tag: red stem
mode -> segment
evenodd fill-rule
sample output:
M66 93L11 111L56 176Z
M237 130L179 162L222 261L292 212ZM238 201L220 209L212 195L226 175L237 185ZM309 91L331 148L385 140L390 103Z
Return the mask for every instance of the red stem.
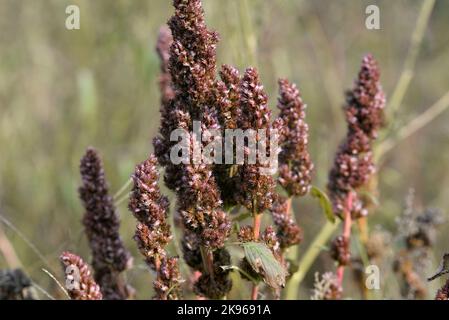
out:
M261 214L255 214L253 224L253 236L255 241L257 241L259 238L260 231L261 219Z
M348 244L349 246L349 241L351 232L352 220L351 214L353 202L353 193L351 192L347 195L346 204L344 212L344 221L343 232L343 236ZM344 274L344 267L345 266L341 265L337 268L337 276L340 286L342 286Z
M257 300L258 292L258 286L257 284L253 284L251 295L251 300Z
M255 212L254 214L253 227L253 231L254 241L257 241L259 238L260 233L261 219L262 215ZM251 296L252 301L253 300L257 300L258 292L258 286L257 284L253 284Z

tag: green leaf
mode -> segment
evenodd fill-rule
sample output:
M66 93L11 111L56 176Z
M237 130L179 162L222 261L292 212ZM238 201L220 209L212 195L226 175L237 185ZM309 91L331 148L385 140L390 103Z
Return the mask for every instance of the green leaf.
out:
M265 283L273 288L277 289L285 286L285 280L288 273L284 266L280 263L276 259L271 251L264 243L252 242L248 242L242 244L244 251L245 256L247 260L252 267L255 271L263 276Z
M326 216L326 217L330 222L335 223L335 216L333 212L331 203L328 197L325 192L319 189L318 187L312 186L311 191L311 195L319 200L321 208L322 208Z

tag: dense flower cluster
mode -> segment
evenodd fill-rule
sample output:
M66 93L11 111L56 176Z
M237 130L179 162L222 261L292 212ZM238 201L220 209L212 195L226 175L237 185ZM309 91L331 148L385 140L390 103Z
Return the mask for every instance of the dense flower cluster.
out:
M348 126L348 130L346 138L340 146L334 161L334 166L330 172L328 188L334 208L334 212L342 218L346 200L351 190L355 190L363 186L375 171L371 145L373 140L377 138L377 132L383 123L384 118L383 111L385 104L385 96L382 90L379 80L380 75L377 63L371 55L366 55L363 59L361 69L359 73L358 78L353 89L347 93L345 111ZM353 201L351 212L353 219L368 214L360 199L355 195Z
M229 252L223 248L217 249L212 252L213 262L212 269L212 274L205 267L201 250L201 242L197 234L187 229L184 231L184 237L182 243L183 257L188 266L201 273L201 274L194 284L194 290L197 295L213 299L219 299L226 295L231 290L232 283L229 277L229 270L224 270L221 266L227 266L231 264Z
M268 100L267 96L260 81L257 70L253 68L248 68L245 72L239 89L240 101L240 110L238 120L238 127L243 130L250 129L256 130L263 129L269 131L271 127L270 119L271 112L267 104ZM259 156L256 164L250 164L246 163L239 167L238 200L238 202L253 212L261 213L265 210L271 207L274 196L275 181L271 175L265 174L260 170L268 165L261 163ZM270 150L270 152L277 152L277 150Z
M87 264L78 256L69 252L63 252L60 259L65 275L66 281L66 288L72 300L102 300L103 298L100 288L92 277L91 272Z
M270 209L273 219L274 224L277 228L277 237L279 240L281 249L284 249L289 247L300 243L302 239L303 234L301 229L296 223L291 215L289 211L289 202L287 198L281 196L277 196L277 198Z
M331 257L341 266L345 266L349 265L351 258L349 243L348 239L340 235L336 237L332 243L330 254L331 252Z
M203 8L200 0L174 0L175 13L168 22L173 38L169 53L169 68L174 94L170 107L169 119L163 119L162 127L181 128L192 133L194 119L201 122L201 129L203 133L209 130L222 130L219 121L219 100L226 104L227 96L226 87L217 85L216 76L216 47L218 40L218 34L207 29L205 22ZM222 248L226 239L229 235L231 224L227 215L222 208L223 204L213 165L203 163L197 164L193 163L175 165L171 163L165 164L165 172L164 179L168 187L176 191L178 200L177 209L187 233L194 233L199 248L189 248L184 245L184 255L192 258L198 255L198 249L205 249L210 257L207 270L202 270L202 275L196 285L198 294L208 297L215 297L218 291L223 297L230 288L230 283L226 274L220 273L221 278L215 269L213 260L215 255L213 251ZM190 140L191 149L196 143L202 148L211 141L202 141L192 134ZM217 292L206 291L208 281L207 277L216 282Z
M173 42L170 52L170 67L172 80L176 93L176 100L185 104L192 115L196 118L199 113L201 108L211 97L211 91L214 85L215 80L216 62L216 47L218 40L218 34L213 31L209 31L205 23L203 8L200 0L174 0L175 13L168 22L173 36Z
M160 164L165 166L170 164L169 151L171 144L170 139L170 135L173 129L176 129L177 121L175 121L178 117L173 109L173 102L174 94L169 67L170 49L173 41L170 29L166 25L160 28L156 49L160 60L160 70L161 72L159 77L160 103L161 125L159 130L160 134L153 139L154 150Z
M225 241L229 236L231 225L229 218L222 208L222 202L220 192L211 165L204 163L198 164L188 164L181 167L182 172L180 185L178 191L178 209L186 228L198 234L201 244L206 247L213 249L223 247ZM207 126L209 122L203 122L202 125ZM209 125L209 128L213 126Z
M159 58L161 62L160 67L159 86L161 94L160 98L162 106L168 106L174 97L174 91L172 87L172 83L171 78L169 67L170 52L170 48L173 42L171 31L167 26L162 26L159 31L159 34L157 42L156 48Z
M231 258L229 253L226 249L222 248L214 251L213 254L213 272L210 272L202 270L201 275L197 281L194 286L194 290L197 295L206 297L210 299L220 299L226 295L230 291L232 287L232 282L229 276L229 270L225 270L221 267L231 265Z
M305 120L305 112L306 106L303 102L296 85L292 84L285 79L279 79L279 92L278 107L280 110L279 118L283 120L284 129L282 133L284 137L281 145L282 149L279 155L279 176L278 180L280 184L287 192L291 196L300 196L304 195L309 191L311 182L311 175L313 167L307 147L308 145L308 126Z
M239 90L241 81L241 77L239 72L234 66L224 64L221 68L220 73L221 82L218 82L217 91L222 92L219 96L224 97L221 99L217 99L217 102L220 108L220 120L221 124L224 129L236 129L239 112L240 92Z
M102 162L96 150L89 147L81 160L80 169L82 180L82 184L79 190L80 197L86 211L84 215L83 222L92 252L93 259L92 264L94 271L94 278L100 286L102 291L103 297L108 300L126 299L130 297L132 289L126 285L120 273L129 268L132 262L131 255L124 246L119 234L120 223L118 214L111 198L108 193L108 186L106 181Z
M167 221L167 211L169 207L169 202L167 198L161 194L158 185L159 175L157 169L157 160L155 156L151 155L148 160L137 166L133 176L134 186L130 197L129 208L139 222L136 231L134 239L136 240L140 251L145 258L148 265L157 273L157 277L154 283L155 293L156 291L155 299L178 299L180 296L180 290L179 286L182 280L179 271L177 258L168 257L165 247L172 238L169 225Z
M237 122L240 108L239 104L240 100L239 90L241 81L241 77L239 71L235 68L229 65L223 65L220 71L220 76L222 81L217 81L215 92L215 101L218 112L218 116L223 133L224 135L227 129L238 129ZM230 207L237 204L237 193L238 177L236 174L237 165L233 164L224 164L222 165L215 166L214 171L221 194L222 201L225 207Z

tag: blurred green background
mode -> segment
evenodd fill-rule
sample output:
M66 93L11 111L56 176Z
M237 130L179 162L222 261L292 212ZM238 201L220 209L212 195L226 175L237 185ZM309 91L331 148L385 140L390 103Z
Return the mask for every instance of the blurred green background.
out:
M19 233L4 225L2 229L13 246L22 265L35 282L60 298L54 282L40 268L46 268L62 280L58 257L62 250L73 250L89 260L89 252L80 222L83 212L77 195L79 159L88 145L96 146L102 154L112 193L116 192L128 179L136 163L143 161L152 150L151 139L157 133L159 122L158 59L154 49L159 27L167 21L173 11L169 0L39 0L0 0L0 214L9 219L43 256L41 260ZM275 111L278 77L287 77L297 83L308 106L307 117L310 127L310 148L315 166L314 184L324 189L335 150L346 130L343 115L344 91L351 88L363 54L370 52L378 59L382 72L382 83L388 97L392 94L401 73L423 0L378 1L322 0L204 0L207 24L222 35L218 50L219 63L233 64L241 70L250 65L258 67L272 107ZM441 114L429 125L402 141L385 155L380 169L378 206L372 213L369 225L380 224L388 230L394 230L396 216L401 212L405 196L410 188L415 188L417 206L449 207L449 112ZM437 0L422 42L412 81L397 115L388 118L390 126L397 128L412 120L446 93L449 88L449 1ZM135 222L124 202L120 206L123 239L134 254L136 267L128 272L128 278L139 291L138 298L150 298L151 274L145 269L132 240ZM299 250L304 251L325 220L316 200L306 197L296 200L294 205L298 220L305 230L305 239ZM301 298L308 298L313 280L313 273L334 268L327 255L322 254L301 286ZM75 3L81 8L81 30L68 31L65 27L65 7ZM381 30L366 30L365 25L365 7L374 3L380 7ZM442 230L434 250L436 258L449 249L449 236ZM0 253L0 269L9 266Z

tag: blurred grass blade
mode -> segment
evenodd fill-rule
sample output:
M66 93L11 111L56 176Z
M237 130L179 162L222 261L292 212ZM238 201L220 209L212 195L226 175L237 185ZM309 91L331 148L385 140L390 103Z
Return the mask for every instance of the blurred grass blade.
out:
M329 239L338 227L340 220L337 220L335 224L328 221L326 223L323 227L310 245L305 253L301 259L299 263L299 270L294 274L290 280L287 285L285 297L288 300L296 300L299 286L302 281L315 260Z
M42 267L42 271L48 275L52 280L54 280L58 287L63 291L66 296L70 299L70 297L67 291L62 285L56 278L54 275L47 270L43 268Z
M407 91L414 74L414 69L426 28L435 4L435 0L425 0L422 5L414 31L412 34L410 47L404 65L402 73L390 99L389 107L390 113L394 118L400 106Z
M425 111L421 114L416 117L407 124L401 128L395 136L383 141L378 147L377 152L376 158L379 159L385 154L391 150L401 141L407 138L416 132L424 127L428 124L443 112L449 108L449 91L435 103Z
M132 184L133 180L131 177L130 179L128 179L124 185L114 194L113 199L116 200L128 189L131 184Z
M7 219L4 216L0 215L0 221L1 221L18 235L28 246L39 258L43 263L49 267L50 267L50 265L48 261L44 256L30 240L16 227Z

